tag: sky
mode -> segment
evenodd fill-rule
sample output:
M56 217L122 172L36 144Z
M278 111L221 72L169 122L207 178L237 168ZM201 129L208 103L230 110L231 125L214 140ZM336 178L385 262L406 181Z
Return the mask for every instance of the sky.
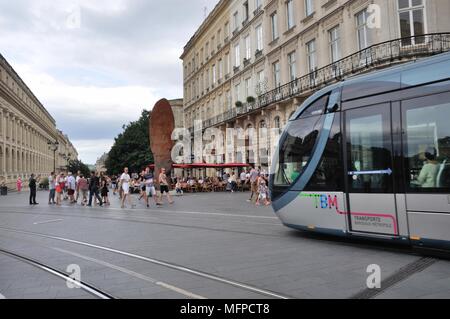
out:
M115 138L122 130L123 125L138 119L143 108L150 110L160 98L183 98L182 63L180 59L184 46L200 25L208 12L216 5L216 0L41 0L0 0L0 51L57 122L57 127L66 133L77 149L80 159L87 164L94 164L97 158L110 150Z

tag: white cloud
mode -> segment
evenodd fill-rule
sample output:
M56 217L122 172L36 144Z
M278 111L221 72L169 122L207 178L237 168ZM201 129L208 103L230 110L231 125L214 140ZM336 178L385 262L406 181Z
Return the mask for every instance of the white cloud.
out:
M75 147L80 154L80 158L84 163L91 164L95 164L96 160L104 153L109 151L112 146L114 141L110 139L99 139L97 140L73 140L72 142Z

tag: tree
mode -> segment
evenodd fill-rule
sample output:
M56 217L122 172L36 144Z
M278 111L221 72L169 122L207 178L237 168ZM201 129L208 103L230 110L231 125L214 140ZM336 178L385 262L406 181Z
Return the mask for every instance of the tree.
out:
M68 171L74 173L72 174L76 174L79 170L82 174L87 177L90 176L90 171L87 165L82 162L83 161L77 160L71 160L70 162L69 160Z
M149 116L151 116L151 112L143 110L140 119L123 126L124 131L115 138L115 142L111 149L105 162L108 174L115 175L122 173L124 167L128 167L131 173L138 172L148 165L154 163L153 155L150 150L149 129Z

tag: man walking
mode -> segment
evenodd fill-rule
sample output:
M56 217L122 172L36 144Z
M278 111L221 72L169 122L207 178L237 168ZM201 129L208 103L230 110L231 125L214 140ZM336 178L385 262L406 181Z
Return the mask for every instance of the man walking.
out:
M170 194L168 179L167 177L165 168L162 168L159 176L159 180L161 196L161 202L159 203L162 203L162 198L165 193L167 198L169 204L173 204L174 202L171 197Z
M250 172L250 176L251 192L251 196L249 200L247 201L251 202L253 198L254 195L259 196L257 195L258 191L258 183L257 183L259 175L259 171L252 167L251 171Z
M29 180L30 198L29 201L30 205L38 205L37 201L36 203L36 198L37 182L34 174L31 174L31 176Z
M78 171L77 174L75 182L76 182L76 187L75 187L77 191L76 190L76 195L75 202L78 203L79 197L80 193L79 195L78 188L79 190L78 184L81 177L81 171Z
M89 192L90 190L89 199L89 204L86 206L91 207L92 207L92 199L94 195L99 202L101 207L103 205L102 200L99 194L99 190L100 182L99 178L96 173L97 172L92 171L89 185Z

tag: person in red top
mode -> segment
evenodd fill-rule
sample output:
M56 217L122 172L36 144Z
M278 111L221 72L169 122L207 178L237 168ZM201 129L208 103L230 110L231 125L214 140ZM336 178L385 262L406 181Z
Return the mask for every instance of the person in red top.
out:
M81 174L77 184L77 193L78 193L82 195L82 206L84 206L86 205L88 200L87 197L89 189L89 185L87 179L83 176L85 175Z

